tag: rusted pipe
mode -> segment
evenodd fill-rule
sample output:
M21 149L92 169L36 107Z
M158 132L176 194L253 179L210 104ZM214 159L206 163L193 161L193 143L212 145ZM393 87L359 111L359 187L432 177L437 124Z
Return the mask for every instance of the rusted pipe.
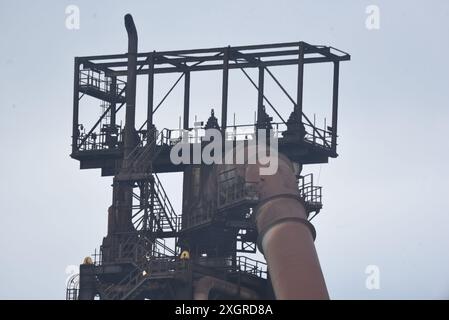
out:
M259 250L265 255L273 288L277 299L329 299L326 286L314 245L315 229L307 219L307 213L303 202L299 195L293 165L287 157L279 155L277 172L273 175L260 175L260 165L248 165L246 171L246 181L258 182L259 204L255 210L255 219L259 235L258 244Z
M132 17L129 13L124 16L126 30L128 35L128 51L127 72L126 95L126 111L125 122L124 145L124 150L125 160L136 144L135 121L135 103L136 99L137 57L138 37L136 28Z
M237 285L214 277L208 276L204 276L194 283L194 300L208 300L210 292L213 289L224 293L231 296L238 296L242 299L247 300L255 300L259 298L258 294L254 291L248 288L240 287Z

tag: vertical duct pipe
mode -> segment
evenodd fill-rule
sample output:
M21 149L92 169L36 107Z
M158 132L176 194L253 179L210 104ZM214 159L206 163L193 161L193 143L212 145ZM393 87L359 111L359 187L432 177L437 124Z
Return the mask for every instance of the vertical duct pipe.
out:
M137 54L138 40L137 31L131 14L126 14L124 18L125 27L128 35L127 73L126 94L126 109L124 135L124 153L122 166L122 170L127 168L131 163L129 157L130 154L137 144L137 134L135 128L135 113L137 66ZM113 209L109 212L108 227L108 232L128 232L134 229L132 222L132 211L133 181L116 181L114 178L113 191Z
M258 244L259 250L265 255L276 299L329 299L326 286L314 245L315 231L313 227L307 219L307 213L297 187L293 165L287 157L279 155L277 172L273 175L260 175L260 165L248 165L246 171L246 181L258 181L258 187L260 203L255 210L255 218L259 235Z
M138 38L136 28L132 17L130 14L126 14L124 19L128 37L128 52L127 73L126 96L126 109L124 141L124 152L125 160L136 144L135 117L136 83L137 74L136 70L137 66L137 54Z

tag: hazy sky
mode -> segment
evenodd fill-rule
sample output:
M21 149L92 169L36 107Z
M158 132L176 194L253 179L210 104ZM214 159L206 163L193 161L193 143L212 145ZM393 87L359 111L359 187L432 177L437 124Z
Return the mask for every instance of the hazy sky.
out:
M0 5L1 65L0 88L0 140L2 147L0 174L0 298L65 299L66 266L77 265L99 245L106 232L107 209L111 201L111 178L101 178L98 170L80 170L77 162L69 157L71 140L73 64L74 56L121 53L126 52L126 34L123 24L123 14L132 13L139 33L139 51L145 51L253 44L302 40L314 44L330 45L351 53L352 60L341 64L340 86L339 157L328 164L304 169L316 173L323 190L324 210L314 221L318 233L316 245L331 297L335 299L356 298L368 299L389 298L449 298L449 233L448 158L449 88L449 65L447 61L449 21L449 1L230 1L23 1L1 0ZM305 113L323 120L323 112L330 108L330 66L306 66ZM205 73L192 79L192 114L205 121L210 108L219 106L220 97L219 74ZM239 73L231 73L230 106L239 123L248 123L253 117L257 95ZM155 119L165 126L177 127L183 93L175 91ZM178 213L180 206L180 176L172 174L162 177ZM75 3L80 9L80 30L68 30L65 25L65 7ZM365 286L365 267L376 264L380 270L380 290L368 290ZM377 5L380 10L380 30L368 30L365 25L368 5ZM274 67L274 71L294 96L294 73ZM276 90L266 92L277 102L283 115L288 116L291 107ZM136 103L142 109L147 99L141 89ZM166 78L160 86L167 88L171 79Z

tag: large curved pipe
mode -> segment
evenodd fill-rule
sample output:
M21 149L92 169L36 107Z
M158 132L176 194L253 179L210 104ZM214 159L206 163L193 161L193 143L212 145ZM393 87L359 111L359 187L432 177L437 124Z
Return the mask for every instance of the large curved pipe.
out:
M307 219L307 213L303 202L299 195L293 165L287 157L279 155L277 172L273 175L260 175L260 165L248 165L246 171L246 181L258 181L259 197L260 202L255 211L255 219L259 234L258 245L259 249L265 255L273 288L277 299L329 299L326 286L314 245L315 231L313 227Z
M132 17L129 13L124 16L125 26L128 36L128 53L127 72L126 95L126 108L125 125L124 148L125 159L133 149L136 143L135 134L135 103L136 99L137 57L138 40L137 31Z
M231 296L238 296L242 299L247 300L255 300L259 298L258 294L254 291L247 288L241 287L235 284L210 276L205 276L200 279L194 283L194 300L208 300L210 292L213 289L224 293Z

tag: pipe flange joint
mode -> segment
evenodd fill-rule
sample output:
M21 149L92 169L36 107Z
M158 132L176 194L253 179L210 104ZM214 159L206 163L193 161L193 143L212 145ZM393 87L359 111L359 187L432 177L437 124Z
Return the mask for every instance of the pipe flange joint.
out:
M308 227L312 235L314 242L316 238L316 231L314 226L306 219L301 218L297 217L285 217L287 218L283 218L276 220L269 224L262 230L259 233L257 241L257 246L259 250L262 254L264 254L263 250L262 241L266 233L273 227L278 224L286 222L292 222L301 223Z

